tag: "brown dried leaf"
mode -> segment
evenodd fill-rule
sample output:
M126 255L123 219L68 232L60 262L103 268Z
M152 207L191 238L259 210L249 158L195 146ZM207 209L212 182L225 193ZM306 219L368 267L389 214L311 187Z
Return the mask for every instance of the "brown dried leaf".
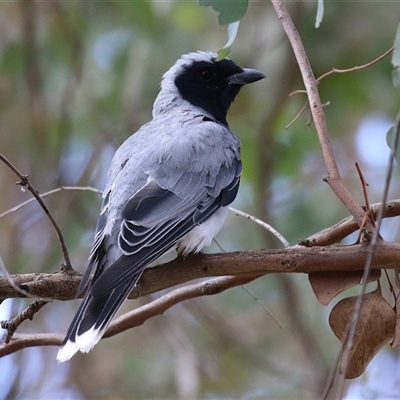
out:
M393 338L395 332L396 318L396 313L382 295L379 286L378 289L370 293L364 294L363 304L357 325L351 348L349 354L345 354L345 344L350 322L351 322L358 296L349 297L342 300L332 309L329 319L329 323L336 336L341 340L344 351L341 356L339 372L347 379L352 379L361 375L365 370L369 363L381 348Z
M345 290L355 286L360 283L363 275L363 271L353 271L345 272L315 272L309 273L309 281L318 301L324 305L328 305L331 300L337 295ZM368 279L368 283L370 282L377 281L381 275L381 270L372 270L369 275Z
M393 348L400 346L400 295L398 295L396 299L396 323L395 334L394 339L392 345Z

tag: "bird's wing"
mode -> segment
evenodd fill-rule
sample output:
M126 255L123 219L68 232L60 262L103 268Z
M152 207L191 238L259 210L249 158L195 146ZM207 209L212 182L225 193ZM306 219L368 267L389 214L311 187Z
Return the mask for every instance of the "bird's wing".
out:
M222 206L230 204L234 199L238 190L241 167L240 159L235 158L230 166L222 166L214 177L188 172L182 173L179 179L176 179L170 189L163 188L155 179L148 182L125 203L118 243L122 254L109 268L104 268L104 243L107 238L106 229L110 195L106 194L98 224L89 269L84 280L88 279L92 265L98 264L92 282L69 328L58 357L61 362L68 359L78 350L89 351L100 339L110 321L139 279L144 268L172 247L195 226L205 221Z
M94 279L102 272L102 268L98 265L98 261L102 258L102 253L103 251L102 246L105 235L105 230L107 223L109 211L110 190L105 195L102 203L100 215L98 219L96 228L95 233L94 243L90 252L89 259L89 263L78 288L76 296L77 297L80 295L87 285L92 271L95 264L97 265L96 273Z
M193 228L206 220L222 206L230 204L236 196L241 168L240 160L235 158L230 166L223 165L216 175L212 176L187 171L181 174L171 188L163 188L156 179L152 179L131 197L126 203L123 209L123 219L118 239L119 248L123 254L115 263L105 270L95 279L90 291L92 296L97 297L103 296L141 272L148 265L174 246L177 242L181 238Z

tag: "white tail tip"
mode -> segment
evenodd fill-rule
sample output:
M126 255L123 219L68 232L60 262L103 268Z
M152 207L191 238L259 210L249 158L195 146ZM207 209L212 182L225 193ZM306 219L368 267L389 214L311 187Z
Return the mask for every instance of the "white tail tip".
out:
M79 351L83 353L87 353L99 342L103 335L106 328L100 329L96 329L93 327L81 335L76 335L75 342L68 340L64 346L60 348L57 355L57 359L59 363L67 361L70 359Z
M59 350L57 354L57 361L60 363L67 361L73 357L78 351L79 349L76 344L76 343L69 340L68 340L66 344L62 347Z
M77 335L76 338L76 344L79 350L83 353L88 353L101 339L103 335L105 329L95 329L93 326L92 328L85 332L81 335Z

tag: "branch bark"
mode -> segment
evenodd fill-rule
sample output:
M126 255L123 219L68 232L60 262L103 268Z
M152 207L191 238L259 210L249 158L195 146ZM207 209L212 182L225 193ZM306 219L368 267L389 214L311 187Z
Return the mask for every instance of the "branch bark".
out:
M146 269L139 283L139 290L134 290L128 298L135 298L149 294L199 278L222 276L264 275L271 273L295 272L302 273L329 271L346 271L363 270L368 253L369 246L362 244L346 246L311 247L295 246L285 249L267 249L252 251L211 254L206 255L202 254L190 256L184 260L180 258L165 264ZM16 284L32 295L41 298L51 298L61 300L73 299L81 279L81 275L71 275L58 272L51 274L42 273L14 275L10 276ZM377 245L372 266L373 269L397 269L400 262L400 243L382 243ZM14 288L6 277L0 277L0 300L11 298L25 297Z
M343 184L335 158L332 146L329 138L329 134L316 80L311 67L300 36L292 20L284 3L280 0L270 0L273 6L291 45L299 67L303 80L309 101L310 109L315 125L328 174L324 179L349 211L361 228L364 220L365 212L352 194ZM371 222L367 218L365 226L366 232L373 232L374 228Z
M348 217L334 225L324 229L299 242L300 245L307 246L326 246L338 243L346 237L354 232L358 229L358 225L353 217ZM375 203L370 206L370 212L376 221L378 216L382 212L382 218L388 218L398 216L400 215L400 200L394 200L387 202L382 211L382 203Z
M254 275L250 276L234 276L215 278L200 283L189 285L185 287L177 289L155 300L148 304L125 314L113 321L102 338L108 338L116 335L126 330L142 324L147 320L157 315L163 314L167 310L178 303L188 299L209 295L214 295L228 289L239 285L243 285L259 277L259 275ZM49 345L60 345L64 337L63 335L53 334L16 334L11 339L9 343L0 345L0 358L7 355L11 354L24 348Z
M0 357L8 355L18 351L24 348L30 347L43 346L55 346L60 345L65 335L59 334L15 334L11 340L9 344L0 344Z
M267 273L281 272L347 271L362 270L370 247L359 243L359 245L331 247L316 247L310 248L297 246L287 249L229 253L225 254L201 255L189 257L185 262L178 260L145 270L140 283L140 291L141 295L153 293L166 287L182 283L190 279L213 275L230 274L235 276L224 276L178 288L142 307L127 313L113 321L104 335L105 338L110 337L136 326L143 324L146 320L163 313L168 309L182 301L196 297L216 294L233 287L245 284ZM27 335L15 334L9 344L0 344L0 357L7 355L27 347L50 345L59 345L63 339L63 335L47 334L39 334ZM38 287L33 283L30 289L39 291L46 287L50 290L55 289L60 297L65 298L68 292L63 292L64 286L78 288L80 277L59 273L53 274L40 274L41 278L37 279ZM400 244L390 243L383 243L376 246L376 251L372 268L376 269L381 268L396 269L400 261ZM34 274L27 274L14 277L23 281L28 277L28 283ZM2 284L10 284L2 277L0 281L0 287L3 292ZM138 297L138 291L133 291L130 298ZM17 298L21 295L10 286L9 290L14 290Z

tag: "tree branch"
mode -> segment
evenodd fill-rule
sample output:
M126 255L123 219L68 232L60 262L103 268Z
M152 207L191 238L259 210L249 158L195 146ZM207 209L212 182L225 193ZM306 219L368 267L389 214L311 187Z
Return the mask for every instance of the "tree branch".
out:
M330 227L324 229L312 235L308 238L299 242L300 245L311 247L312 246L326 246L338 243L346 237L357 230L359 227L357 223L352 216L350 216ZM400 200L391 200L384 206L382 217L385 218L400 216ZM370 211L376 221L378 214L382 209L382 203L376 203L371 205Z
M60 345L65 335L59 334L15 334L11 340L9 344L0 344L0 357L8 355L18 351L24 348L30 347L43 346L48 346L50 345L55 346Z
M155 300L150 303L132 311L126 313L112 322L102 338L109 338L129 329L142 324L147 320L157 315L161 315L167 310L182 301L197 297L212 295L220 293L223 291L236 286L243 285L259 277L261 275L254 275L250 276L236 276L215 278L200 283L189 285L185 287L177 289ZM4 344L0 345L0 358L27 347L31 347L49 345L60 345L63 339L63 335L51 334L33 334L27 335L15 334L9 344Z
M392 53L394 49L394 47L392 47L389 49L384 53L375 59L365 64L345 69L331 68L333 69L329 71L320 76L317 80L318 83L323 79L328 76L337 73L348 73L357 71L368 68L369 67L375 64L383 59Z
M18 327L22 324L21 323L28 319L32 320L34 316L43 306L47 304L47 301L37 299L24 310L16 315L15 317L10 320L6 321L0 321L1 328L7 330L7 333L4 339L4 344L8 344L13 336Z
M159 266L145 270L140 283L140 293L143 295L155 292L173 284L179 284L191 279L214 275L228 274L235 275L220 277L178 288L154 301L142 307L127 313L113 321L103 337L110 337L136 326L143 324L146 320L163 313L168 309L182 301L196 297L216 294L230 288L247 283L267 273L280 272L348 271L361 270L368 255L369 246L359 244L351 246L325 247L315 247L311 248L296 246L287 249L254 251L219 254L190 256L183 264L181 259ZM59 345L63 339L62 335L47 334L21 335L15 334L9 344L0 344L0 357L7 355L26 347L49 345ZM372 268L376 269L381 268L396 269L400 261L400 244L390 243L384 243L376 245ZM60 273L46 274L47 283L53 281L53 286L63 296L62 290L64 285L78 288L79 281L78 277ZM138 292L133 291L131 297L138 297ZM16 279L28 276L33 274L15 276Z
M24 189L28 189L39 204L50 221L56 232L62 251L64 258L65 265L64 266L64 273L73 273L74 271L72 267L68 251L64 237L60 228L46 205L39 194L37 190L33 187L28 179L28 175L25 175L20 172L4 155L0 153L0 160L12 170L21 180L16 183Z
M63 191L88 191L96 193L101 195L103 193L101 190L88 186L84 187L76 186L61 186L61 187L51 190L47 192L38 194L42 199L53 194ZM27 205L36 200L35 198L31 198L15 206L0 214L0 219L6 216L19 210L23 207Z
M280 0L271 0L273 6L293 49L293 51L300 69L310 105L310 109L316 128L328 174L324 179L349 211L356 221L359 226L362 226L365 212L351 193L343 184L334 155L333 149L329 138L329 134L322 105L317 87L317 83L310 65L300 36L292 20L284 3ZM366 222L366 232L374 232L373 224L368 220Z
M225 253L191 255L184 260L180 258L165 264L146 269L143 274L139 286L139 293L135 289L128 298L135 298L156 292L195 279L216 276L237 276L289 272L304 273L328 271L351 271L363 269L368 252L369 246L362 244L357 245L328 247L311 247L295 246L285 249L267 249L252 251ZM16 284L32 295L42 298L52 298L60 300L68 300L74 298L81 279L81 275L69 275L57 272L52 274L41 273L33 274L10 275ZM377 269L397 269L400 261L400 243L383 243L377 245L372 268ZM0 300L23 297L23 295L12 287L6 277L0 277Z

